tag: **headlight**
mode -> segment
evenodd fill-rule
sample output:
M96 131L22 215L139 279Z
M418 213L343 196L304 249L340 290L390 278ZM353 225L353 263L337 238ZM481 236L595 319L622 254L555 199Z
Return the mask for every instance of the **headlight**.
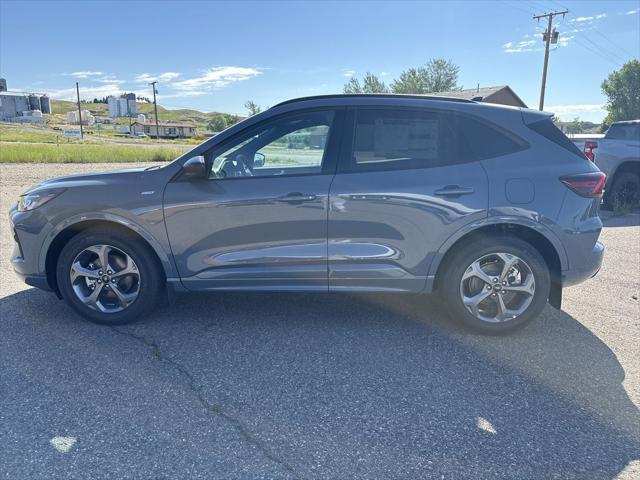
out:
M29 193L20 196L18 203L18 211L24 212L33 210L46 203L64 192L65 189L54 189L50 190L45 190L37 192Z

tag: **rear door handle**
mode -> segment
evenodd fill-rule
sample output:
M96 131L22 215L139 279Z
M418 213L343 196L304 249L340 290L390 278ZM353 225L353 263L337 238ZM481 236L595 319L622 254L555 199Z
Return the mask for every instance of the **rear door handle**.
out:
M458 185L449 185L435 191L434 190L434 194L440 196L459 196L472 194L474 193L474 189L470 187L462 187Z
M276 199L278 202L291 203L302 203L311 201L316 200L317 196L313 194L306 194L298 192L295 192L279 197Z

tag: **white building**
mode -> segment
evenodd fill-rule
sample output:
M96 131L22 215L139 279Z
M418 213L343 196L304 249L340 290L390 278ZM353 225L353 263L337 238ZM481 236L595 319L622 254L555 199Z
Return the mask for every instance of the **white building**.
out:
M82 110L82 125L91 125L95 124L95 118L89 110ZM67 124L79 124L78 112L77 110L73 110L68 112L67 117Z

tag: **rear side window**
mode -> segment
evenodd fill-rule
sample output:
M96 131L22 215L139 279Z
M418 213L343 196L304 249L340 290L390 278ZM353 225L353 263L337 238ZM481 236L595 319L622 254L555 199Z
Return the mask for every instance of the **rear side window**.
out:
M561 130L556 127L549 118L526 125L531 129L566 150L583 158L586 158L584 154L578 148Z
M422 168L439 164L443 155L443 138L446 127L438 116L431 112L384 110L359 110L356 115L351 164L351 169L360 170Z
M473 117L446 112L424 110L360 109L356 113L351 157L346 171L390 170L424 168L460 164L508 154L528 148L528 144L510 133Z
M616 124L611 125L607 132L605 137L606 139L625 140L640 140L640 123Z

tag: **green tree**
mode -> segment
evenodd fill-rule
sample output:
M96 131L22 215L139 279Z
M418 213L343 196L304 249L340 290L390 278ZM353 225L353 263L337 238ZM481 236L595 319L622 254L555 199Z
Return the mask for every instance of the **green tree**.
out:
M244 106L248 111L249 116L252 116L256 114L261 112L261 107L253 101L251 100L247 100L249 101L245 102Z
M384 82L375 75L368 71L363 78L362 85L356 77L352 77L343 87L343 92L348 94L361 93L373 94L374 93L387 93L389 91Z
M223 113L218 115L217 115L210 120L207 125L207 130L214 132L220 132L231 126L239 121L241 118L240 116Z
M608 125L615 121L636 119L640 118L640 60L631 60L623 65L620 70L612 72L609 76L601 85L602 91L607 97L606 107L608 114L603 123Z
M566 123L565 126L565 132L571 134L583 133L584 131L583 122L580 121L579 118L575 117L572 121Z
M456 90L460 89L457 83L458 79L459 67L450 60L439 58L428 60L426 65L416 68L410 68L402 72L399 77L391 84L391 88L394 93L409 94L425 94L429 93Z

